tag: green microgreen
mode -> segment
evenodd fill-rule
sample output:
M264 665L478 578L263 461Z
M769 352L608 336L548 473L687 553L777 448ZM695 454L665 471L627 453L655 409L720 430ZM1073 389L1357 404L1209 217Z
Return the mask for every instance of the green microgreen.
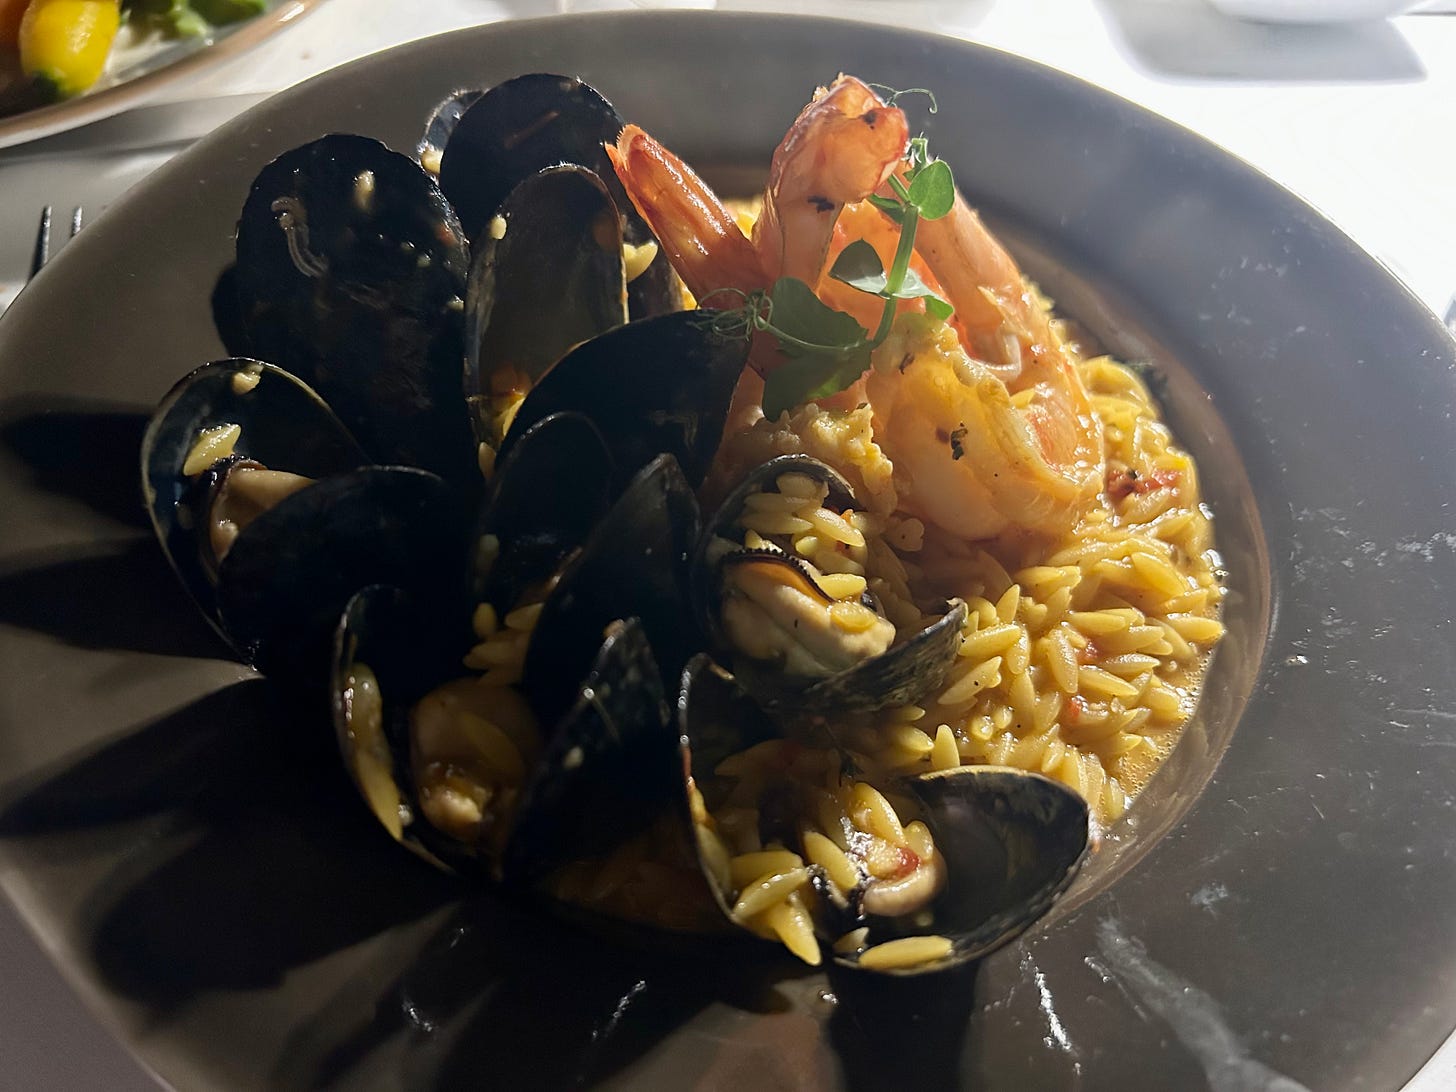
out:
M954 178L948 164L931 156L924 135L910 140L903 175L889 178L890 195L875 195L870 200L899 226L899 239L888 271L875 249L865 240L856 240L844 248L829 271L829 276L857 290L885 300L880 319L872 336L853 317L824 305L805 282L792 278L779 279L770 294L750 297L744 310L752 313L751 328L774 334L788 359L766 379L763 408L770 419L803 402L832 395L854 383L869 366L870 355L890 334L898 300L921 299L929 315L944 322L954 310L909 268L919 221L943 218L951 211L955 198ZM886 95L890 103L899 95Z

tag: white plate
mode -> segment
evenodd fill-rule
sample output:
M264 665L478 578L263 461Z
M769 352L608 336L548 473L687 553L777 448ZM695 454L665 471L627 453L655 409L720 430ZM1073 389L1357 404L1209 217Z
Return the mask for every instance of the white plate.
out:
M192 76L202 74L270 38L317 5L322 0L277 0L263 13L246 21L220 27L211 36L176 39L150 38L114 53L100 82L91 91L69 100L17 114L0 116L0 149L90 123L147 102Z

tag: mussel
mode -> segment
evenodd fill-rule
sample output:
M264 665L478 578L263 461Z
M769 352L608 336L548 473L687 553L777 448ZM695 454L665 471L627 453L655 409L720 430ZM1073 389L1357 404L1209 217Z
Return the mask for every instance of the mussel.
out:
M459 676L459 633L443 626L415 600L394 588L370 587L355 595L336 630L330 692L335 729L346 765L368 806L393 838L436 865L467 875L525 884L581 855L604 849L648 823L674 791L677 749L660 678L641 624L635 618L611 623L577 685L562 687L576 695L561 717L538 721L512 690L480 686L476 678Z
M904 825L886 797L846 765L816 784L796 768L810 752L785 734L734 678L706 656L698 656L685 669L677 712L687 782L680 812L692 826L699 863L723 915L743 928L783 941L808 961L817 963L808 933L845 969L909 975L939 972L983 957L1015 938L1046 912L1075 877L1089 846L1088 807L1075 791L1040 775L998 767L964 767L900 780L884 788L919 808L917 821ZM740 794L723 779L764 777L760 808L749 816L752 829L731 832L744 851L735 855L720 832Z
M896 631L863 577L843 572L841 558L864 545L863 536L841 517L860 507L848 482L825 463L805 455L784 455L768 461L748 474L709 520L696 552L693 576L694 599L715 649L728 660L745 687L771 706L797 710L862 712L911 703L942 685L952 663L967 610L963 602L947 603L932 622L908 637ZM819 563L794 548L793 540L812 531Z
M644 318L681 309L681 292L667 262L650 260L658 247L653 235L627 197L608 161L603 145L615 140L625 123L614 107L596 90L578 78L539 72L505 81L482 94L459 117L442 150L439 172L441 187L457 211L470 240L478 241L512 189L521 181L543 169L567 163L592 171L606 186L622 218L622 233L628 246L648 250L640 276L633 277L628 291L632 318Z
M254 182L238 222L236 279L241 318L253 355L289 370L322 395L377 462L419 466L460 482L474 470L473 447L460 391L465 285L470 253L456 215L434 181L416 161L365 137L334 133L290 151L267 165Z
M616 206L599 177L585 168L566 163L527 177L508 193L476 246L466 292L465 385L477 439L498 450L504 434L502 414L514 395L526 393L571 348L628 321L621 227Z
M314 679L323 666L323 652L345 602L362 585L390 580L427 597L450 595L448 574L460 571L455 551L462 545L461 512L456 497L437 476L414 468L371 466L353 437L315 392L290 374L259 361L235 358L206 364L174 385L149 423L140 448L144 488L155 531L174 569L208 618L248 662L268 672L295 679Z

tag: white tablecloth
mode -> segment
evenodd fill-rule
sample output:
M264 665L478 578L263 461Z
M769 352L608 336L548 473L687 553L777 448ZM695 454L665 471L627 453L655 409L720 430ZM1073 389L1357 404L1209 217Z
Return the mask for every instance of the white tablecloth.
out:
M797 0L678 0L679 6L791 10L886 20L984 42L1071 72L1183 124L1240 156L1315 205L1394 271L1435 311L1444 311L1456 287L1456 17L1426 14L1359 26L1273 27L1227 21L1200 0ZM473 24L567 10L629 5L623 0L333 0L258 50L168 92L186 98L275 91L338 64L398 42ZM113 1092L154 1087L71 995L6 907L0 906L0 965L7 981L35 980L40 992L20 996L0 985L0 1091L23 1087L30 1092L95 1087L95 1073L106 1072ZM84 132L64 139L62 153L38 157L23 147L0 155L0 307L8 300L4 285L24 277L40 204L100 208L171 153L154 151L96 156ZM1448 1045L1412 1087L1427 1092L1456 1087L1456 1049Z

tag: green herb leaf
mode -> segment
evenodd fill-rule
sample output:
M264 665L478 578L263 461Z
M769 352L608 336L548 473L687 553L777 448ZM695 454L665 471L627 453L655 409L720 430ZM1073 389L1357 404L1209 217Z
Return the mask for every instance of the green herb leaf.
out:
M904 206L897 197L888 197L877 195L871 195L868 199L873 205L888 216L896 224L903 224Z
M778 279L770 294L771 312L769 318L771 332L778 335L782 349L790 356L842 351L864 342L867 332L852 316L831 308L820 300L806 283L796 278L787 277Z
M907 173L911 179L932 161L928 151L928 139L922 135L909 139L907 153L909 164Z
M267 8L266 0L190 0L192 8L203 18L215 25L222 25L250 18L263 12Z
M771 373L765 381L763 409L766 416L773 421L792 407L837 393L855 382L870 365L871 348L867 342L832 353L822 353L802 357L786 364Z
M889 297L896 299L912 299L926 297L938 297L934 290L924 283L913 270L907 269L900 287Z
M950 212L954 204L955 192L953 176L948 164L940 160L933 160L916 173L909 186L909 201L918 209L921 216L930 220L942 218Z
M939 321L944 322L950 319L954 313L954 307L941 297L934 295L927 295L925 299L925 310L929 316Z
M878 254L871 244L863 240L856 240L845 247L829 271L830 277L866 293L877 295L884 295L887 279L886 274Z

